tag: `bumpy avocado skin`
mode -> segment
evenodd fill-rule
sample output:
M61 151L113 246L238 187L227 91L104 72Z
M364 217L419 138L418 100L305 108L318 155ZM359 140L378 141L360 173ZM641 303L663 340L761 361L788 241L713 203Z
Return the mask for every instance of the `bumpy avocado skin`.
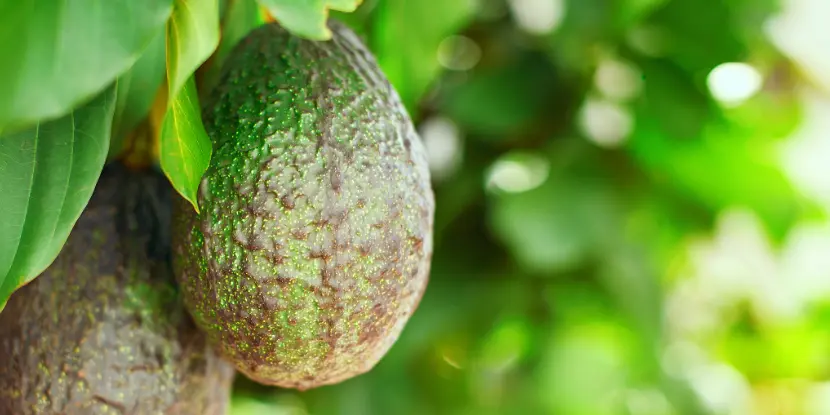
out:
M203 118L215 151L199 192L200 214L180 200L174 222L174 268L184 294L186 305L196 321L238 370L260 383L303 389L335 383L371 369L393 344L417 306L426 287L431 256L434 204L425 151L399 98L357 36L338 22L330 22L334 40L314 43L291 35L275 23L255 29L233 50L215 91L205 104Z
M87 207L74 227L66 244L52 265L32 282L13 294L0 317L0 414L199 414L218 415L226 413L234 368L217 356L186 313L176 290L169 260L170 191L163 177L126 172L118 165L106 169Z

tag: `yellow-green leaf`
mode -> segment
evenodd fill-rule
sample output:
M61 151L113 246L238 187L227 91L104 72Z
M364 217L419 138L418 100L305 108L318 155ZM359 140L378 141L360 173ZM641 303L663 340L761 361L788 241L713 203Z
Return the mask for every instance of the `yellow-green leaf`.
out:
M162 169L177 192L190 202L198 212L197 190L202 176L208 167L212 150L212 145L203 125L194 81L192 76L184 85L179 94L171 99L169 107L162 123L160 138L160 160Z
M328 40L333 35L326 25L329 9L346 12L354 12L362 0L259 0L261 5L267 8L270 14L286 29L300 36L315 40Z
M176 0L167 31L167 76L169 101L160 132L160 158L161 166L174 188L198 210L196 195L199 183L209 163L211 152L211 144L201 120L200 107L193 74L198 67L207 60L216 48L219 40L219 13L217 0Z
M174 97L200 65L206 61L216 48L219 42L219 16L217 0L175 0L173 13L168 23L167 44L167 72L170 97Z

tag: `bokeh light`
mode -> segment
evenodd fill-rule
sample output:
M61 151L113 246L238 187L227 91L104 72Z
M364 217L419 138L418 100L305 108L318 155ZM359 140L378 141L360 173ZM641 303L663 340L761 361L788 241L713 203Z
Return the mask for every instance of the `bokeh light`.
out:
M707 78L707 83L710 91L716 99L728 105L737 105L747 100L757 93L761 88L763 80L761 74L754 68L748 64L733 62L719 65L710 72Z

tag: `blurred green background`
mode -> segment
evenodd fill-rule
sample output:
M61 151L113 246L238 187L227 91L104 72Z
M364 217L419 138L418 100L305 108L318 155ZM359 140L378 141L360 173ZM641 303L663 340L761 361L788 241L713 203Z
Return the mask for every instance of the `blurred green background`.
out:
M410 110L428 150L437 200L434 254L430 284L421 306L388 356L371 372L347 382L302 393L256 385L239 376L231 414L563 414L567 415L760 414L830 414L830 142L830 3L826 0L366 0L355 14L333 14L356 29L365 39Z

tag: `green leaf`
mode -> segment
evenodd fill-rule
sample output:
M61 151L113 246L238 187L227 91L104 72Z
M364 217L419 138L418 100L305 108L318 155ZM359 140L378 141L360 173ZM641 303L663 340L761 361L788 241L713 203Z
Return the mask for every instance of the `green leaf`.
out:
M160 30L141 57L131 69L118 78L118 86L110 149L110 157L117 155L122 149L123 140L148 114L159 88L164 80L165 68L165 40L164 31Z
M460 30L471 18L475 9L475 3L469 0L423 0L421 1L384 1L377 6L374 23L374 34L371 45L379 64L390 81L395 87L407 108L411 110L440 72L440 65L437 58L439 46L442 40Z
M353 30L360 38L367 39L370 37L370 30L369 26L374 15L375 6L382 0L362 0L358 8L351 12L345 12L334 10L330 10L329 19L334 19L344 24Z
M69 1L0 1L0 62L0 130L20 129L39 121L60 117L101 91L134 63L153 37L165 24L171 11L171 0L110 0L105 2L94 0Z
M644 16L646 16L665 4L669 0L623 0L616 5L617 7L616 19L620 25L620 26L628 28L639 22Z
M238 42L253 29L261 25L265 22L256 0L234 0L231 4L222 22L222 37L214 57L214 65L219 67L224 60Z
M209 58L219 43L219 16L217 0L175 0L174 5L174 11L168 24L167 43L167 75L170 97L175 97L197 68Z
M683 141L669 135L645 115L638 118L638 127L629 147L631 154L640 167L660 183L697 202L713 212L736 206L749 208L761 217L775 237L782 237L799 216L808 213L811 206L795 189L785 174L777 165L775 147L761 142L757 137L732 125L710 122L700 140Z
M747 56L747 47L736 34L738 20L728 2L717 0L673 0L655 12L647 21L653 26L670 28L664 35L662 41L666 43L665 56L671 59L681 67L692 74L706 73L717 65L725 62L740 61ZM688 17L694 15L694 20Z
M223 63L236 44L253 29L265 23L264 16L255 0L234 0L229 4L222 17L222 35L216 51L210 59L209 66L199 79L199 88L202 97L217 83Z
M170 101L170 105L162 123L160 138L160 156L161 166L174 188L198 210L197 192L201 178L209 165L212 149L212 145L202 122L197 93L194 80L190 78L175 98Z
M332 35L326 24L329 9L347 12L354 12L362 0L259 0L260 4L268 9L269 13L286 29L300 36L315 40L329 40Z
M160 136L160 156L161 166L174 188L198 210L196 195L199 183L209 163L211 152L211 144L201 120L200 107L195 82L192 75L199 66L208 59L218 45L219 37L218 2L214 0L175 0L173 14L168 25L167 40L167 73L169 105L162 124Z
M86 105L59 119L38 124L27 129L3 135L0 141L0 194L4 195L0 207L0 311L14 291L37 276L50 265L60 251L77 219L88 202L103 168L108 150L115 98L114 86Z

